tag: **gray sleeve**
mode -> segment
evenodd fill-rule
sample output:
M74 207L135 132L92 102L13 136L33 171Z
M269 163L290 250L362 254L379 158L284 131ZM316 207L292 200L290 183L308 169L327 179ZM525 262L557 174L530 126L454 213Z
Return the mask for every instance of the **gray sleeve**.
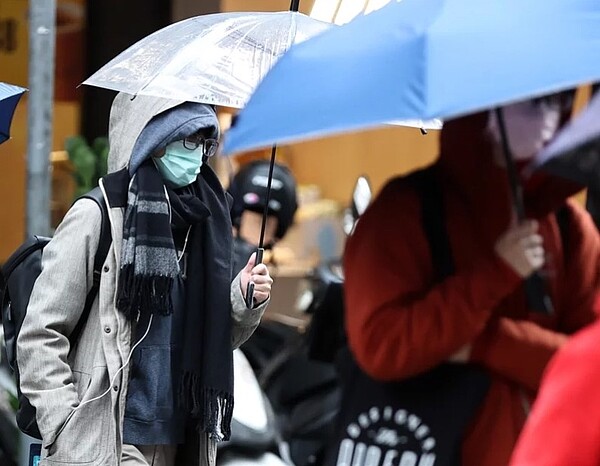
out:
M83 199L76 202L57 229L53 238L43 251L41 273L35 283L30 299L26 316L17 339L17 359L20 372L20 389L37 411L37 422L45 445L51 444L57 431L80 401L73 383L73 375L67 360L70 346L68 337L81 317L88 291L93 283L93 263L99 239L102 219L100 211L93 200Z
M233 322L232 335L232 347L235 349L242 345L245 341L249 339L252 334L258 326L271 298L252 309L247 309L241 290L241 271L233 280L231 286L232 322Z

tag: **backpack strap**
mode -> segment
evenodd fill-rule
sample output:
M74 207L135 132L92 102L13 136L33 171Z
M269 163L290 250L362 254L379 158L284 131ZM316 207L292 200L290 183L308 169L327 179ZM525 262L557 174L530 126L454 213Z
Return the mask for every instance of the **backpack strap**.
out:
M102 267L106 259L112 240L110 230L110 225L107 205L100 188L96 187L86 194L76 199L89 199L94 201L100 209L102 217L100 237L94 261L93 276L93 284L87 295L82 315L69 338L72 348L79 337L86 322L97 294L99 290Z
M440 282L454 273L455 266L446 226L444 205L442 192L437 173L436 165L411 173L406 180L413 186L420 200L422 226L430 249L436 281Z

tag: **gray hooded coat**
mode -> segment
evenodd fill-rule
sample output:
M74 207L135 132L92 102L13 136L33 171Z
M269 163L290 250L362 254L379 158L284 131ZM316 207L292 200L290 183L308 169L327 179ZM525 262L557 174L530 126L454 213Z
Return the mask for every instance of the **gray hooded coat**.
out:
M102 466L114 466L120 464L122 445L122 430L127 392L131 346L131 325L115 307L115 301L123 233L123 207L114 205L102 180L100 186L109 207L110 226L113 242L103 267L99 291L77 345L71 351L68 337L81 317L86 297L93 284L93 263L98 244L102 217L95 202L84 198L73 205L56 231L53 239L44 250L41 273L33 289L27 314L17 341L17 355L21 378L21 389L36 409L38 425L43 438L41 466L72 464ZM126 95L120 94L115 99L111 112L109 135L110 143L109 172L116 172L126 167L138 136L154 116L183 102L139 96L132 100ZM232 349L238 346L250 336L258 324L267 303L250 311L245 308L238 274L231 285L232 315ZM216 444L200 432L198 460L196 464L202 466L215 464Z

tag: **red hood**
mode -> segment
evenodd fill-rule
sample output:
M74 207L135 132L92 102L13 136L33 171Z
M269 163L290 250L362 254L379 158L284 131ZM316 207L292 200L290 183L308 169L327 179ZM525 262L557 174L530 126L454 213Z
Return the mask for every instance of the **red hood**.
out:
M459 194L470 207L473 218L485 219L490 228L485 228L494 240L500 232L505 230L510 222L512 202L506 170L499 166L494 160L492 142L486 132L488 113L484 112L445 122L441 135L441 152L439 161L444 178ZM524 196L527 215L532 218L540 218L557 209L567 198L581 190L581 186L561 178L553 177L539 170L531 177L523 181Z

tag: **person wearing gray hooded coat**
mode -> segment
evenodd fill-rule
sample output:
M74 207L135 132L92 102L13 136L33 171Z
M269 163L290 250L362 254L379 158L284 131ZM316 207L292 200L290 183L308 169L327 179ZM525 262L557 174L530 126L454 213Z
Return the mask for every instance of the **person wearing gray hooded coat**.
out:
M232 280L232 243L230 202L215 174L203 161L215 151L219 135L218 121L213 108L202 104L119 94L112 105L109 132L109 174L99 181L108 208L112 243L102 270L99 291L77 342L70 348L69 336L80 320L87 294L93 283L93 264L101 230L102 214L93 200L81 199L72 206L44 251L41 273L36 281L17 344L21 389L36 409L36 418L42 437L42 466L71 464L107 466L121 465L214 465L217 442L228 438L233 405L232 349L244 342L256 328L268 303L272 280L265 265L254 265L254 259ZM248 282L255 282L255 307L247 310L244 295Z

